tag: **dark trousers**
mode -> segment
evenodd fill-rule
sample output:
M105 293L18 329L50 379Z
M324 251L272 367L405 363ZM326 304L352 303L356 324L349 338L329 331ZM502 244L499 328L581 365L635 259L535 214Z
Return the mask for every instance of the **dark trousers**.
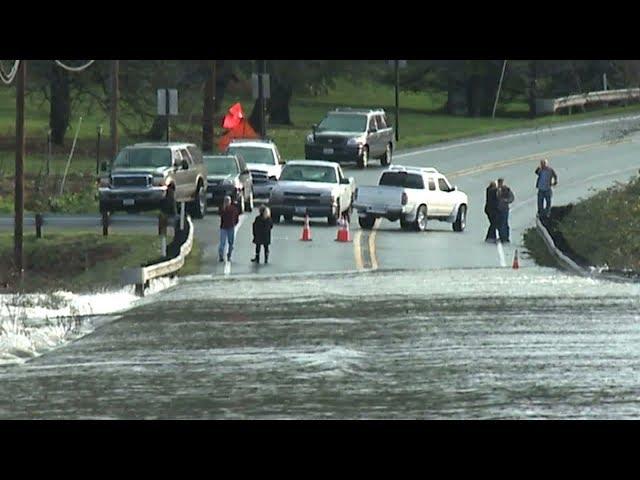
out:
M538 217L549 217L550 213L552 192L551 190L538 190Z
M265 244L256 244L255 249L255 257L259 262L260 250L262 246L264 250L265 261L267 261L269 256L269 245Z
M485 240L495 240L496 238L497 222L497 214L493 213L487 213L485 212L487 216L489 222L489 226L487 232Z
M510 241L509 234L510 236L510 230L508 221L509 219L509 211L508 210L504 211L498 211L497 220L499 235L501 241Z

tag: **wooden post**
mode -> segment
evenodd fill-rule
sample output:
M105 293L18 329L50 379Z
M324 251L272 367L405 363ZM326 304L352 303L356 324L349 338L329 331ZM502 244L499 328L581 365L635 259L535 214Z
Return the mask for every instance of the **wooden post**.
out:
M180 230L182 231L184 230L185 220L185 202L181 202L180 217Z
M36 238L38 239L42 238L42 231L43 219L42 215L38 213L38 214L35 215Z
M108 236L109 232L109 225L110 221L109 214L108 212L102 212L102 228L103 236Z
M23 278L24 268L23 238L24 216L24 169L25 147L25 117L24 113L26 76L26 70L27 64L26 60L21 60L19 64L17 75L16 94L16 143L15 166L15 183L14 210L15 214L14 225L14 263L19 282L21 283Z
M111 139L111 146L109 163L111 164L117 156L119 148L118 119L119 95L119 60L112 60L111 79L110 105L111 115L110 121Z

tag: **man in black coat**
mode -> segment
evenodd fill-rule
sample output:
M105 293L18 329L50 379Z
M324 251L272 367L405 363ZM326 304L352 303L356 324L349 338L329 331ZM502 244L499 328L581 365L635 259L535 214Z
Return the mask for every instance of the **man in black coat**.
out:
M255 256L251 261L254 262L259 263L260 249L261 245L264 248L265 264L268 263L269 251L269 247L271 240L271 230L273 227L273 222L270 215L270 211L268 207L261 205L259 210L259 214L256 218L253 224L253 243L256 245Z
M489 225L485 240L487 242L496 243L496 231L498 227L497 219L498 213L497 183L492 180L486 190L486 200L484 210L489 221Z

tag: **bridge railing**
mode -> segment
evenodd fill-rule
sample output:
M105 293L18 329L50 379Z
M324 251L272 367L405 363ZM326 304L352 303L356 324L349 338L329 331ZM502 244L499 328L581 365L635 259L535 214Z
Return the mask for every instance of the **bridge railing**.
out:
M632 88L628 89L609 90L589 92L584 94L574 95L552 99L536 99L536 113L554 113L560 109L567 108L571 111L572 107L584 107L588 105L592 105L613 102L623 102L640 100L640 88Z

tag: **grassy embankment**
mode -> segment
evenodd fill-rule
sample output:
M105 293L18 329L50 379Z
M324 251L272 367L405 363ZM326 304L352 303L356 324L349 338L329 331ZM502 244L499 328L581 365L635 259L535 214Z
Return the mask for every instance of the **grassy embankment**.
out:
M63 233L45 233L40 240L32 234L25 235L24 243L25 263L25 274L22 291L27 292L44 292L62 290L70 290L75 292L92 291L120 286L120 272L123 268L141 265L158 258L160 251L160 241L158 236L123 234L114 233L107 237L94 233L78 230L68 230ZM11 234L0 234L0 293L17 290L17 286L9 275L13 265L13 239ZM180 275L189 275L199 272L201 252L196 241Z
M607 265L613 269L632 269L640 272L640 197L640 176L625 184L619 183L605 190L597 192L589 198L578 201L558 225L558 229L566 242L575 253L588 261L590 265L599 266ZM549 266L555 265L554 261L549 255L544 244L534 229L528 229L524 236L525 245L537 263Z

